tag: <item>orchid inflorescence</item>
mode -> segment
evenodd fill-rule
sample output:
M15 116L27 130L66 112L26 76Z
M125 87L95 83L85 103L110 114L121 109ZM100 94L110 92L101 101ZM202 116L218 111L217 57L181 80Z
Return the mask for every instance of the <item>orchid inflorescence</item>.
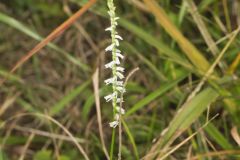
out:
M112 54L112 61L106 64L105 63L105 68L108 68L112 70L112 77L106 80L105 81L106 85L112 85L112 93L104 97L107 102L111 101L112 103L113 108L114 120L108 124L114 128L118 126L120 119L120 115L124 114L125 113L124 109L123 109L119 107L120 105L118 104L122 103L122 99L120 95L124 93L125 91L123 80L124 76L123 74L124 70L124 68L120 66L120 59L123 59L124 57L121 53L121 52L118 48L119 44L119 40L123 40L121 36L117 34L116 27L118 25L117 20L120 18L115 16L115 7L113 1L114 0L108 0L107 4L109 9L108 13L110 17L111 25L111 26L105 29L105 31L109 31L111 34L111 44L104 50Z

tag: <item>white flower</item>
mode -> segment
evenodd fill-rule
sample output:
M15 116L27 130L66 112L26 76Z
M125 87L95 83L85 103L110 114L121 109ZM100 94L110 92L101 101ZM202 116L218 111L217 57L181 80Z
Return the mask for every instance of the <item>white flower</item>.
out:
M116 98L116 93L111 93L113 94L110 94L104 97L106 101L107 102L111 101L115 96Z
M119 42L116 38L115 41L116 46L119 46Z
M112 61L110 62L106 64L105 63L105 68L112 68L115 63L116 65L116 62L114 61Z
M117 49L116 48L116 53L121 53L121 50Z
M115 62L115 64L119 65L120 63L120 61L118 57L116 57Z
M119 103L123 102L122 98L117 98L117 103Z
M124 72L124 68L119 66L115 68L117 69L115 70L122 72Z
M115 78L113 77L108 79L107 78L104 82L107 84L105 85L112 84L113 83Z
M115 128L118 126L119 122L120 121L113 121L109 123L110 127Z
M124 113L125 115L125 110L123 108L117 107L116 108L117 112L123 115Z
M125 88L121 86L119 86L115 88L117 89L117 90L122 93L126 92Z
M119 121L120 115L117 113L116 112L114 119L117 121Z
M122 59L125 57L120 53L116 53L116 56L121 58Z
M120 40L124 40L123 39L120 35L115 35L116 38Z
M112 44L107 47L106 47L105 51L107 52L108 51L112 51L113 47L114 49L115 44L113 42Z
M119 86L123 86L123 81L116 81L116 84Z
M105 31L112 31L112 27L111 26L107 28L106 27Z
M122 73L118 72L116 72L116 76L117 75L119 79L123 79L124 77L124 75Z

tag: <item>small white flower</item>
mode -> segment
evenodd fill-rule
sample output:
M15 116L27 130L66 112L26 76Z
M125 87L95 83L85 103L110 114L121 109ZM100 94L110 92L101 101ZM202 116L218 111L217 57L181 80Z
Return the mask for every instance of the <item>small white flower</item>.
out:
M120 121L114 121L109 123L110 127L115 128L118 126L119 122Z
M114 43L110 45L105 49L106 53L108 51L112 51L113 47L114 49L115 44Z
M119 46L119 42L116 38L115 41L116 46Z
M121 50L117 49L116 48L116 53L121 53Z
M124 40L123 39L120 35L115 35L116 38L120 40Z
M116 75L120 78L118 79L123 79L124 77L125 76L121 73L120 72L116 72Z
M120 61L118 57L116 57L115 62L115 64L119 65L120 63Z
M115 78L111 77L113 78L106 79L104 82L107 84L105 85L112 84L113 83Z
M120 53L116 53L116 56L121 58L122 59L125 57Z
M119 103L123 102L122 98L117 98L117 103Z
M123 81L116 81L116 84L119 86L123 86Z
M111 93L113 94L110 94L104 97L106 101L107 102L111 101L115 96L116 98L116 93Z
M119 86L115 88L119 91L119 92L124 93L126 92L125 88L121 86Z
M120 115L117 113L116 112L114 119L117 121L119 121Z
M119 66L115 68L117 69L115 70L122 72L124 72L124 68Z
M124 113L125 115L125 110L123 108L117 107L116 108L117 112L123 115ZM120 110L121 110L121 111L120 112Z
M105 31L112 31L112 27L111 26L107 28L106 27Z
M105 68L112 68L115 63L116 65L116 62L114 61L112 61L110 62L106 64L105 63Z
M114 20L116 20L121 19L119 17L115 17Z

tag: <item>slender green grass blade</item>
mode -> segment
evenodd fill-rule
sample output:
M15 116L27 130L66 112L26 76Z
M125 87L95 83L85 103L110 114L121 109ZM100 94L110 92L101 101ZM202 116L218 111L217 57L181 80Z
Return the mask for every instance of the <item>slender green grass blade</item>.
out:
M128 110L126 114L126 116L128 116L134 113L145 106L146 105L153 101L155 99L162 95L168 91L172 88L177 85L177 83L184 79L187 75L186 74L169 83L163 85L156 90L151 93L141 100L137 102L134 106L129 109Z
M52 107L51 106L50 115L54 115L58 113L64 109L67 104L68 104L74 99L81 93L90 85L91 81L89 80L87 81L75 88L66 95L58 102Z
M9 76L9 80L14 81L20 83L24 83L24 82L19 76L12 74L9 75L9 72L6 71L2 69L0 69L0 75L4 77L5 77Z
M139 155L138 151L134 138L131 133L130 129L129 128L124 120L122 120L122 123L126 132L127 135L133 147L134 153L136 159L139 160Z
M233 147L229 142L222 134L223 133L219 132L217 128L211 123L209 123L204 129L213 140L219 144L222 148L227 150L232 149L233 149Z
M172 141L172 139L174 136L176 134L183 131L189 127L193 122L199 118L199 117L208 106L213 102L214 102L219 95L216 91L211 88L207 88L194 97L194 98L182 106L182 108L178 111L176 115L170 124L169 127L166 132L161 139L161 144L159 145L161 148L165 145L170 141Z

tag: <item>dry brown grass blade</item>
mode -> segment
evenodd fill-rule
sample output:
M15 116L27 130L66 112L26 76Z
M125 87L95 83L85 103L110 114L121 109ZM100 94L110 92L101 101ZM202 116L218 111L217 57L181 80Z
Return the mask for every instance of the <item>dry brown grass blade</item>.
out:
M198 160L204 157L208 157L209 158L218 156L218 157L222 156L221 157L225 155L235 155L233 154L238 155L240 155L240 150L222 150L224 151L210 152L196 156L193 157L189 160Z
M186 1L189 7L189 10L198 28L206 43L208 47L213 55L214 56L218 56L216 55L220 52L217 46L212 37L208 31L207 27L204 22L199 12L198 11L197 7L193 0L188 0ZM224 65L221 61L219 64L219 66L222 68L220 69L224 69Z
M182 146L196 135L200 132L201 132L201 130L205 127L214 119L218 116L218 114L216 115L207 122L195 132L191 135L185 139L180 143L177 145L172 149L164 155L157 158L159 160L163 160L168 157L168 156L174 152Z
M234 34L230 39L223 49L214 62L204 75L201 81L200 82L187 98L186 102L190 101L200 90L204 84L214 71L214 70L216 66L220 61L221 59L224 55L226 51L235 39L238 34L240 31L240 27L237 27L239 28L235 30L238 32L234 32Z
M21 155L18 160L24 160L25 158L25 156L30 145L35 136L34 132L33 134L32 132L30 136L29 136L27 141L25 145L24 146L23 151L22 149Z
M82 25L80 24L82 23L76 22L73 25L75 26L86 40L91 47L95 52L98 55L100 52L100 50L98 46L97 45L86 31ZM73 14L67 3L68 2L64 2L64 6L63 9L66 13L68 16L72 16Z
M78 141L69 130L65 127L59 122L55 119L47 115L42 114L38 113L20 113L20 114L13 116L9 118L2 123L0 124L0 128L4 127L9 121L27 116L34 116L39 117L43 119L51 121L53 123L63 130L69 137L76 146L81 154L82 154L85 160L90 160L90 159L86 153L83 148L78 142Z
M239 135L237 127L236 126L231 129L231 134L236 143L240 146L240 135Z
M97 115L98 125L99 130L100 138L102 144L103 150L107 159L109 160L110 158L109 154L108 154L104 140L103 130L102 126L101 109L100 105L99 90L99 70L98 67L93 75L92 80L93 80L94 94L96 106Z
M161 153L164 152L163 150L159 151L155 151L149 154L148 154L142 158L140 159L143 160L148 160L153 158L150 156L155 155L159 154L158 155L157 160L162 160L166 158L177 150L191 139L196 135L213 120L219 115L217 114L213 117L202 126L196 131L181 142L172 148L167 152L164 154Z
M201 16L198 11L196 4L191 0L187 0L187 3L189 7L189 10L197 26L203 37L211 52L215 57L218 54L219 50L216 45L208 31L207 27L204 22Z
M158 4L155 0L144 0L145 3L161 25L172 38L177 42L180 47L184 52L193 64L203 73L205 73L208 69L211 66L199 50L185 37L184 36L170 20L165 12Z
M16 93L14 96L10 97L7 98L1 106L0 104L0 117L4 114L7 109L13 104L18 97L19 95L19 93Z
M14 72L24 63L35 54L44 47L50 42L60 35L68 28L80 17L93 5L95 4L97 0L89 0L89 2L87 3L73 15L68 19L60 25L54 30L44 39L39 43L23 57L16 63L12 69L11 68L10 74ZM8 76L0 82L0 86L7 80Z
M29 133L44 137L51 138L53 138L65 141L73 142L71 138L67 136L59 134L52 133L44 131L31 128L19 126L18 125L14 125L12 128L15 130L20 131L25 133ZM82 143L86 142L82 139L75 137L75 139L79 142L77 143Z

